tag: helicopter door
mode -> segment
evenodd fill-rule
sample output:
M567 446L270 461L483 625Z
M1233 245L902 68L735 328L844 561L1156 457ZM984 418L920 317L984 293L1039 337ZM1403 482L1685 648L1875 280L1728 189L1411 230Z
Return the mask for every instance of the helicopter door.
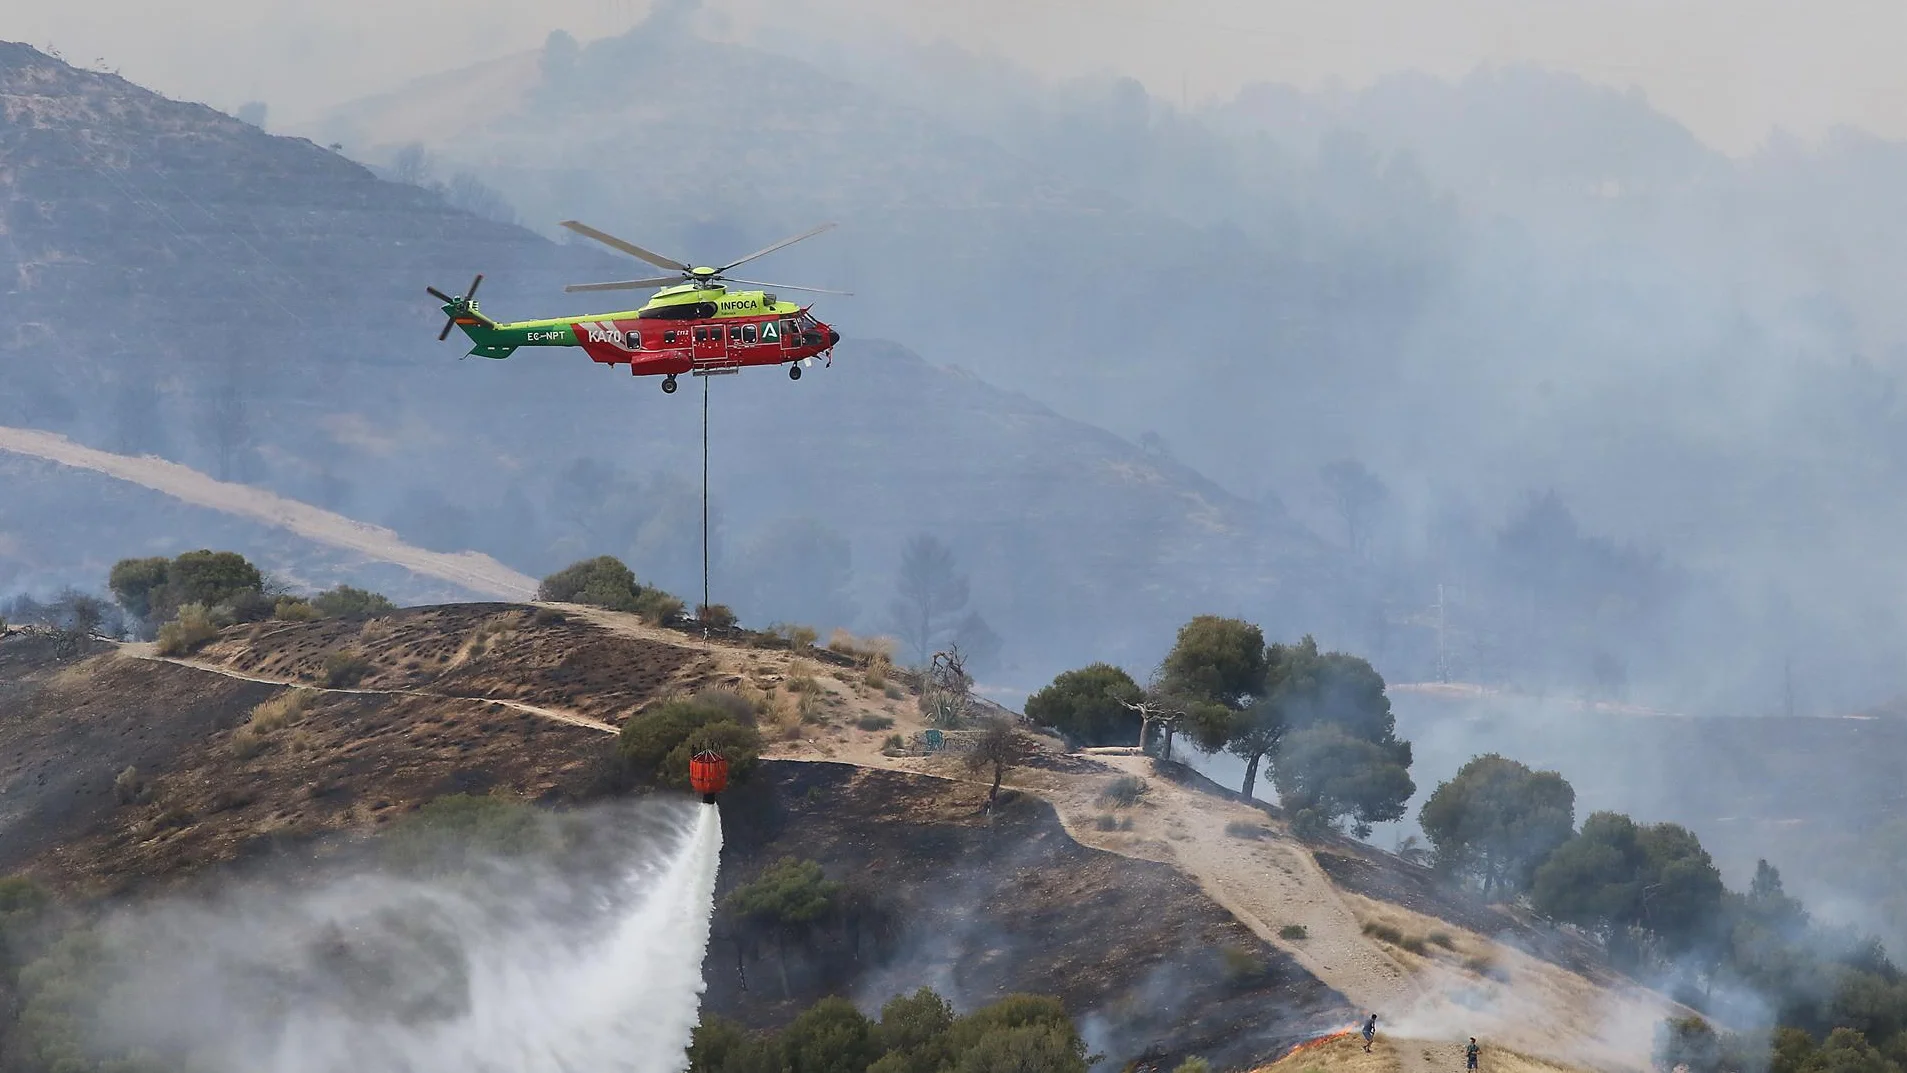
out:
M726 344L723 326L699 324L693 327L692 358L698 363L722 362L726 354Z

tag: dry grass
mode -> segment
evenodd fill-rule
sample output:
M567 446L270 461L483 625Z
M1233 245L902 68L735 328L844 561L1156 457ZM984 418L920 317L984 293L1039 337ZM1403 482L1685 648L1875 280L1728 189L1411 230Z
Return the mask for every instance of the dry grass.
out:
M895 643L890 637L859 637L844 629L836 629L831 633L827 646L829 650L855 659L864 667L871 667L877 660L892 666Z
M263 751L273 737L286 728L302 722L316 694L309 689L292 689L266 700L255 707L244 724L234 731L229 745L235 758L244 759ZM308 743L311 737L304 733L303 741Z

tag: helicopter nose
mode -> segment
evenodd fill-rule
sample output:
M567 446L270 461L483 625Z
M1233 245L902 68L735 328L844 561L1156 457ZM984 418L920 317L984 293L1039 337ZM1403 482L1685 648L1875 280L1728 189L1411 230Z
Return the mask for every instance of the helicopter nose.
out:
M839 343L841 339L840 333L830 328L827 335L829 346L833 346Z

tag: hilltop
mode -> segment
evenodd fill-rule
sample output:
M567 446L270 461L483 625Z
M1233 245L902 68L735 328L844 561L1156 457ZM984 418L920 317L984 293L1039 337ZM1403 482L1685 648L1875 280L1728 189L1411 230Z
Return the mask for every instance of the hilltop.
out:
M232 627L191 658L163 659L145 646L97 644L64 660L44 640L16 632L0 644L1 788L10 816L0 869L26 869L62 891L137 897L240 869L305 867L448 792L496 794L565 807L615 792L607 762L615 731L668 697L717 686L755 700L768 744L759 778L728 796L725 886L791 853L870 885L900 928L870 963L846 938L820 936L792 965L788 993L737 988L776 969L710 948L710 1008L769 1025L830 990L891 984L939 965L966 1001L1019 989L1050 990L1102 1030L1120 1062L1152 1047L1241 1069L1350 1022L1359 1009L1381 1009L1399 1038L1442 1042L1462 1033L1596 1067L1638 1068L1664 1003L1600 969L1580 946L1526 922L1440 893L1419 870L1353 842L1308 849L1274 816L1190 775L1154 769L1146 757L1074 753L1048 738L1030 765L1012 771L997 815L955 757L893 749L890 734L917 741L924 724L905 678L882 678L852 657L747 634L712 642L616 613L569 605L465 604L414 608L365 621L274 622ZM1106 788L1134 776L1149 787L1131 807L1107 806ZM335 655L359 657L349 684L337 684ZM305 690L287 717L288 686Z

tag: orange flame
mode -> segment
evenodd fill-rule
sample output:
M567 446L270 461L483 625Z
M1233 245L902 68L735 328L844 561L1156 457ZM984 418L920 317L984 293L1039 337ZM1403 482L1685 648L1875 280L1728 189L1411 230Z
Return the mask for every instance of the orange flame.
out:
M1295 1055L1353 1035L1357 1032L1358 1026L1353 1025L1322 1035L1301 1043L1293 1047L1277 1060L1281 1062Z

